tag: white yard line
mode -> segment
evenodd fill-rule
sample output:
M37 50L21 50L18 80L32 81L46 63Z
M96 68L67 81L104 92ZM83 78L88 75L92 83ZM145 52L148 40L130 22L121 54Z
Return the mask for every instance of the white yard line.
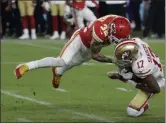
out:
M31 98L24 96L12 93L8 91L2 90L1 88L1 93L3 94L17 98L26 100L34 103L47 106L52 108L56 106L48 102L42 101L37 100L33 98ZM92 114L85 113L81 112L77 112L72 110L60 108L61 111L71 113L75 115L77 115L89 118L90 119L91 119L103 122L114 122L114 121L107 119L103 118L103 117Z
M49 46L36 44L27 42L14 42L14 44L23 45L30 46L31 47L35 47L47 49L52 50L61 50L62 48L54 46Z
M115 88L118 90L128 92L132 91L132 90L124 88Z
M56 88L58 89L53 89L60 92L67 92L67 90L60 88Z
M17 121L22 122L33 122L30 120L28 120L24 118L17 118Z

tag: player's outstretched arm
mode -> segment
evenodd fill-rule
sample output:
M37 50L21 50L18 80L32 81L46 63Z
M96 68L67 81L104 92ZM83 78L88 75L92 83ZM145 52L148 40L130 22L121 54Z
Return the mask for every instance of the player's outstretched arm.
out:
M142 82L137 84L136 87L137 88L147 92L154 93L160 93L160 89L159 84L158 86L156 79L152 76L154 75L148 75L146 78L142 79Z
M105 56L101 54L100 53L101 50L103 46L101 42L93 41L92 40L90 48L91 52L91 56L93 60L95 60L99 62L114 63L114 59L110 57Z

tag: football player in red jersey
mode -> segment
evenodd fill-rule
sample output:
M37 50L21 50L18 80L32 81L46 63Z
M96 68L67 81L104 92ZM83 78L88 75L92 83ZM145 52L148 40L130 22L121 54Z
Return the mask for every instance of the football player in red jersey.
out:
M108 15L98 19L97 20L86 27L84 27L75 31L69 41L66 43L59 56L55 58L56 57L47 57L39 60L33 61L18 65L15 70L15 74L18 79L26 72L35 69L45 67L52 67L53 77L52 83L55 88L59 88L60 79L64 72L72 68L72 67L80 65L85 62L91 59L101 62L109 63L113 63L114 62L113 58L104 56L100 52L102 48L103 47L107 46L113 43L117 43L121 41L121 39L124 39L129 37L131 28L129 20L121 16L113 15Z
M71 0L73 1L69 0L66 0L66 4L70 6L72 9L73 10L72 13L74 17L75 23L77 29L80 28L84 27L85 26L84 23L84 19L89 22L93 22L97 19L94 13L87 7L86 8L85 1L86 0ZM94 2L98 8L98 5L96 1L97 0L92 0L93 4Z

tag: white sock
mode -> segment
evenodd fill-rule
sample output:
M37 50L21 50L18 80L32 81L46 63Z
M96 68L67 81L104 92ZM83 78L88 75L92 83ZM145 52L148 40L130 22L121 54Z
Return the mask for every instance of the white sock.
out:
M29 35L29 32L27 28L25 28L24 30L23 28L23 32L25 35Z
M61 67L65 65L65 64L64 60L59 57L57 58L51 57L47 57L42 59L34 61L32 61L24 64L27 65L29 68L29 70L40 68L45 67Z
M32 35L36 35L36 30L35 29L31 29L31 31Z

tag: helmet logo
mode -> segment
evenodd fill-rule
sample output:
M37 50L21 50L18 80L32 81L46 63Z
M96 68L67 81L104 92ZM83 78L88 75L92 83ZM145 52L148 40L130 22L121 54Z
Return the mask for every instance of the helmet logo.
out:
M125 58L129 56L129 52L125 52L122 54L122 58L124 61Z
M115 23L111 23L111 31L112 33L116 33L116 27Z

